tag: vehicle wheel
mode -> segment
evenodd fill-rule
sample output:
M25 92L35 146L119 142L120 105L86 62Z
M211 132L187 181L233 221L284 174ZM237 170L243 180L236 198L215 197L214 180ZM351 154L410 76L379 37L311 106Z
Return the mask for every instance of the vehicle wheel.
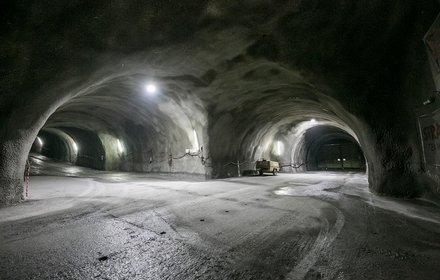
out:
M276 170L278 169L273 169L273 175L276 176L278 171Z
M262 176L263 175L263 171L261 170L259 170L259 175Z

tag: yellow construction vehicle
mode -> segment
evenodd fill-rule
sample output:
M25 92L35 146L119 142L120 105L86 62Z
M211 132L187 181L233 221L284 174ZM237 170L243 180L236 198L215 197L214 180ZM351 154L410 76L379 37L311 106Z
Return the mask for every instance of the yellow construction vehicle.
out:
M271 173L276 176L280 168L279 162L267 160L264 159L260 161L256 161L256 170L260 173L258 174L263 175L263 173Z

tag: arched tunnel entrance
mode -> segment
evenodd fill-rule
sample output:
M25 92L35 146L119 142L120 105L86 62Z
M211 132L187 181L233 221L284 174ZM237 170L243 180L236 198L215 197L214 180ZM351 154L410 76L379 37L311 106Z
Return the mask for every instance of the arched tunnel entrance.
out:
M361 148L356 140L350 135L339 128L327 126L317 126L307 130L305 136L305 144L307 148L306 163L306 167L308 171L344 170L365 171L366 169L366 162Z
M41 128L30 150L50 158L97 170L166 173L181 173L205 175L204 166L205 162L204 155L209 147L204 147L204 122L204 109L200 101L194 95L177 93L180 88L175 82L186 82L186 78L155 77L154 82L144 74L137 73L125 74L118 73L114 76L108 76L95 80L93 84L83 85L59 105L53 105L53 112Z
M36 139L33 144L30 152L33 153L40 154L49 158L66 162L76 163L77 153L76 144L71 136L61 130L57 129L41 129Z
M75 165L86 167L98 170L105 170L105 151L102 143L98 136L91 131L73 127L56 127L58 128L43 127L38 134L37 138L33 145L32 144L31 153L35 152L52 159L71 163Z

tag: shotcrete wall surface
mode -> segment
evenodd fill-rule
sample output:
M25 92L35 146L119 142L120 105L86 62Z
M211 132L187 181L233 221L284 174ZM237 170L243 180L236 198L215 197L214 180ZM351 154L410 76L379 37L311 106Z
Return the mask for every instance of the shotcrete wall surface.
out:
M70 1L68 5L64 3L5 1L1 4L2 29L0 42L3 58L0 79L2 89L0 97L0 173L1 179L0 204L20 201L22 191L24 164L39 131L57 130L69 135L78 146L77 163L98 169L149 172L167 172L201 174L214 178L237 175L237 168L232 163L243 162L243 170L253 168L252 163L259 158L273 159L293 165L288 171L303 171L308 152L304 136L309 128L320 125L339 128L358 142L367 160L370 189L377 193L401 196L414 196L437 189L421 167L421 150L414 109L432 94L433 84L422 38L440 8L436 1L296 1L174 1L122 1L110 4L105 1ZM85 160L84 154L94 159Z

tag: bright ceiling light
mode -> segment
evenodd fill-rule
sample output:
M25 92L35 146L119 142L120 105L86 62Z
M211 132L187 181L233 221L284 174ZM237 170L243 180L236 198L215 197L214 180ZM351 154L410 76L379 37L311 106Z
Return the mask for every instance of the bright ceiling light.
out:
M314 118L310 120L310 122L315 123L316 121Z
M41 138L39 137L37 137L37 140L40 146L43 146L43 142Z
M146 92L150 94L153 94L157 92L157 88L156 85L155 85L151 83L150 83L146 85L145 88Z

